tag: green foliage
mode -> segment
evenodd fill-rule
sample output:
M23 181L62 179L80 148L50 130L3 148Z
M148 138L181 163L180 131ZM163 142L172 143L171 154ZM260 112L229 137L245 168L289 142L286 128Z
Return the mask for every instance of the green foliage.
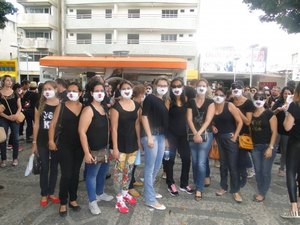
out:
M250 10L255 10L259 9L264 11L265 14L260 17L260 20L264 22L275 22L280 25L282 29L286 30L289 33L300 33L300 0L243 0L243 2L247 4Z
M0 0L0 29L4 29L6 26L6 22L8 21L6 17L4 17L8 14L12 14L16 13L18 9L14 7L12 3L8 2L7 2L4 0Z

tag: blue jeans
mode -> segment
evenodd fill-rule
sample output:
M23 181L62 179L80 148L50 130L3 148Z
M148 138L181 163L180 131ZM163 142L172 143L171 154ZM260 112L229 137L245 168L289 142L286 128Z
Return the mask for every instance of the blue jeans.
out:
M196 188L196 191L198 191L202 192L204 188L204 179L206 176L208 154L211 147L212 142L213 138L213 134L212 133L208 133L208 137L206 142L200 143L189 142L190 148L191 149L192 161L193 177Z
M96 194L101 195L104 191L104 186L106 178L106 175L109 169L109 163L103 163L101 164L86 164L85 171L86 171L86 175L85 182L87 190L89 201L90 202L95 201L96 199Z
M13 160L18 159L19 137L19 124L15 122L10 121L6 119L1 118L0 121L0 126L2 126L5 130L7 138L8 136L8 128L12 129L11 130L11 133L13 150ZM6 141L0 144L1 154L1 159L3 160L7 160L6 149L7 151L7 143Z
M258 193L263 196L265 196L270 186L271 180L271 173L273 162L276 156L276 148L273 149L271 158L267 159L264 156L265 150L267 149L268 145L269 144L257 144L253 146L255 147L252 151L252 157L254 165L255 171L255 176L257 184Z
M238 161L239 151L238 146L236 142L231 141L231 138L232 134L230 133L226 133L224 134L217 134L216 139L218 145L220 156L220 176L221 178L220 185L222 189L227 191L228 190L228 186L227 182L228 178L228 170L230 174L230 189L231 187L230 193L235 193L239 191L240 189L240 183L238 169Z
M153 148L149 148L148 143L148 138L146 137L142 137L141 141L145 152L145 156L144 177L144 193L145 203L148 205L156 204L157 202L155 197L156 193L154 189L154 185L155 179L159 170L161 166L165 148L165 136L163 135L153 135L154 146Z

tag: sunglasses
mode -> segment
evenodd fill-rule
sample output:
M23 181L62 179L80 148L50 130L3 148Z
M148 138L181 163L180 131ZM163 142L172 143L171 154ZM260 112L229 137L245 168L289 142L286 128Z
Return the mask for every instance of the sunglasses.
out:
M233 84L231 87L233 90L236 89L242 89L244 88L240 85Z
M266 99L262 96L257 96L253 98L255 99L253 100L258 100L262 101Z
M182 88L182 85L172 85L172 88Z
M225 97L225 95L223 94L216 94L213 96L220 97Z

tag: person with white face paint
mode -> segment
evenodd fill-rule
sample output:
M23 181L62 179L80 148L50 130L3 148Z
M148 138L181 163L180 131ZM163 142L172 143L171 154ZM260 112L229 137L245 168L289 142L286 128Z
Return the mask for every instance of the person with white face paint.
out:
M242 198L239 192L240 190L240 184L238 166L238 150L237 140L238 136L243 124L242 120L239 115L238 109L230 102L225 102L225 91L221 88L216 89L213 99L215 103L215 114L213 120L214 125L213 130L215 134L218 147L220 155L220 185L221 187L216 193L217 196L221 196L227 193L228 189L228 183L227 179L228 175L228 170L230 177L230 192L233 196L234 200L238 203L242 203Z
M168 188L169 193L173 196L178 196L178 193L173 175L173 169L177 150L180 155L182 164L180 180L180 190L189 194L193 193L189 184L189 173L191 160L189 144L187 140L186 125L187 127L186 119L187 103L187 99L184 93L184 83L180 78L176 78L171 81L170 102L169 116L168 139L170 154L169 160L163 160L164 171L166 172L166 181Z
M240 117L242 118L243 122L243 126L241 131L240 134L248 134L249 136L249 126L251 123L253 111L255 110L255 108L252 101L248 99L242 95L243 93L244 84L243 82L238 80L231 85L231 87L233 98L233 103L239 110ZM245 186L247 182L247 178L251 178L255 175L251 159L250 158L249 152L248 150L240 149L239 154L239 163L240 183L241 187Z
M204 182L206 177L210 177L207 173L209 169L208 160L208 154L211 147L212 142L213 138L212 129L212 121L215 111L215 107L212 99L206 97L208 86L208 81L205 79L200 79L196 84L196 88L197 94L195 99L191 99L188 104L187 113L187 120L189 127L189 138L188 139L192 157L192 165L194 182L196 187L194 199L197 201L201 200L203 196L202 195L204 188L205 183Z
M109 144L108 142L109 132L109 120L108 115L105 109L102 104L105 94L105 89L103 84L99 81L93 81L90 85L90 94L93 98L92 102L87 106L83 110L80 117L78 129L80 139L82 148L84 153L84 160L86 164L85 170L86 170L85 182L88 195L89 205L89 210L93 215L97 215L101 213L101 211L97 203L97 202L102 200L107 201L111 201L113 198L113 196L108 195L104 192L104 188L106 175L109 169L109 162L98 163L92 155L90 151L98 151L104 149L106 149Z
M146 95L149 95L153 93L153 88L151 84L147 84L146 87Z
M58 155L56 150L50 150L48 145L49 139L48 133L50 126L50 122L52 121L55 109L59 104L59 100L56 96L56 90L57 84L53 81L46 81L43 86L42 95L39 102L36 106L35 111L35 120L33 131L32 153L38 153L41 161L40 184L41 192L41 196L40 205L43 207L47 206L49 200L56 204L60 203L59 198L54 195L58 171Z
M116 193L116 207L120 213L128 213L129 210L126 204L135 205L137 202L136 198L130 195L128 191L131 175L138 149L140 149L140 129L139 112L140 108L139 104L131 99L133 91L133 85L129 81L125 80L119 84L121 99L117 102L114 105L110 111L110 115L112 131L113 152L113 156L116 161L114 169L114 186Z
M79 120L83 106L79 101L79 99L82 94L82 90L79 84L74 82L68 86L66 95L69 100L61 103L56 109L50 125L49 134L49 149L54 151L57 150L59 163L61 170L61 174L59 194L60 204L59 215L64 218L67 214L67 203L69 197L69 208L76 212L80 210L80 207L77 202L77 191L79 179L79 173L83 158L83 153L79 137L78 130ZM54 138L54 134L57 126L61 126L60 130L59 141L55 143Z
M254 96L254 105L256 109L254 111L250 127L254 148L251 152L255 170L256 174L255 176L257 185L257 194L254 195L253 200L256 202L260 202L264 201L271 182L271 174L273 162L276 156L276 149L274 146L276 141L277 135L277 119L271 110L263 108L267 99L266 95L262 92L257 92Z
M165 148L165 140L168 130L168 114L169 102L167 94L169 86L167 78L163 77L159 77L155 82L156 88L156 93L154 94L147 95L143 103L142 116L142 122L144 130L141 136L142 136L141 140L145 154L144 181L144 192L145 204L155 209L160 210L165 210L166 208L164 205L159 203L156 199L162 197L161 195L155 192L154 187L155 180L161 166Z

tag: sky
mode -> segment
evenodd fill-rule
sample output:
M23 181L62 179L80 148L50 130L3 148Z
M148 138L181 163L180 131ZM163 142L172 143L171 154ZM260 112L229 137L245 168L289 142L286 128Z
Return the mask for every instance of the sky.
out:
M242 2L242 0L199 0L201 3L200 25L198 46L200 50L205 48L222 47L228 46L243 50L248 48L252 45L259 45L259 47L268 47L268 67L279 64L283 66L291 65L291 56L293 53L300 52L300 34L288 34L275 23L263 23L259 21L259 16L263 13L260 11L250 12L247 5ZM17 5L16 0L6 0Z

